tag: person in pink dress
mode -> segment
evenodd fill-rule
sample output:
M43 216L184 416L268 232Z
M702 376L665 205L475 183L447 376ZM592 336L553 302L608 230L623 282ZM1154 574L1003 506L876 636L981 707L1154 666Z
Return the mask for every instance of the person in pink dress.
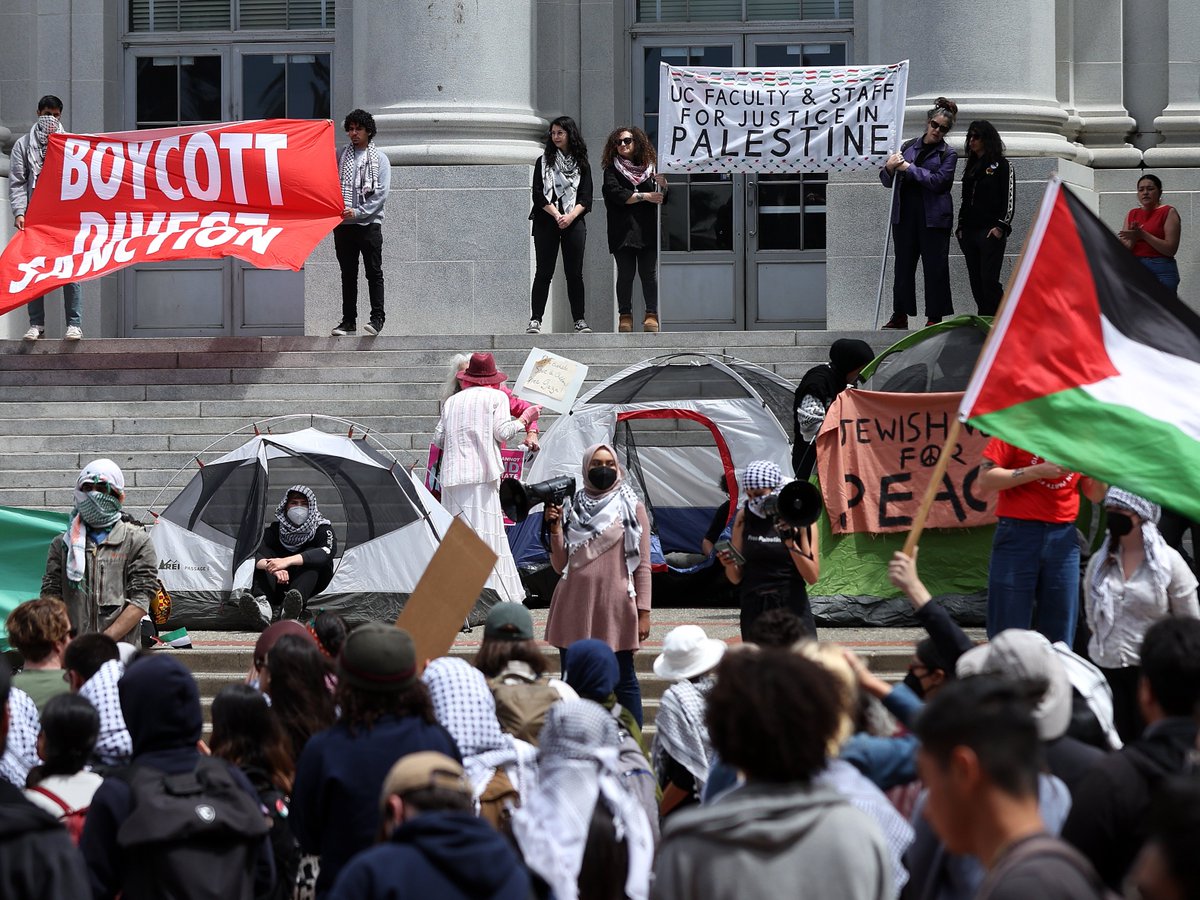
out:
M613 446L599 443L587 449L583 457L583 482L566 507L546 505L544 517L550 536L551 564L562 576L555 589L547 619L546 641L561 651L564 672L570 664L565 648L576 641L589 638L603 641L615 651L621 676L615 691L619 704L633 713L640 727L643 720L640 688L634 668L634 653L649 635L651 602L650 529L645 506L626 482Z

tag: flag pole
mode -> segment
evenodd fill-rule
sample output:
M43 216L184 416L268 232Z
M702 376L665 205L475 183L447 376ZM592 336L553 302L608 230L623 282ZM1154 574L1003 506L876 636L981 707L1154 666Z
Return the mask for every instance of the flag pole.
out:
M894 172L887 219L887 223L882 250L880 271L877 295L877 306L874 324L874 330L879 330L882 305L882 300L890 239L892 231L892 211L895 207L897 186L900 179L898 173Z
M926 520L936 494L941 487L950 458L954 455L962 424L956 415L952 421L944 444L903 547L903 553L911 558L923 532Z

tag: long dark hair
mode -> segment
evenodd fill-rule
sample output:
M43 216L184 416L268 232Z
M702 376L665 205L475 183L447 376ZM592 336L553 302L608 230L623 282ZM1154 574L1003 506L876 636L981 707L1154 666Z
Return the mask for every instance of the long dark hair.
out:
M656 164L657 160L656 151L648 136L642 129L635 127L619 127L610 133L605 143L602 153L601 165L603 169L607 168L619 154L617 142L622 133L627 132L633 137L633 153L631 157L632 162L639 167L648 164Z
M41 716L41 729L45 758L43 764L30 773L29 782L30 787L51 775L71 776L79 772L88 761L98 736L100 722L98 712L87 699L75 693L61 693L53 697L46 703Z
M283 635L268 652L266 667L269 673L269 694L271 698L271 708L291 742L293 759L298 759L309 737L333 724L335 717L334 703L326 682L327 669L321 654L312 641L296 635Z
M547 130L543 158L544 168L553 165L557 153L557 149L550 136L550 130L557 126L565 131L568 139L567 154L575 159L581 171L585 171L589 168L588 153L586 145L574 120L568 116L561 116L554 119Z
M293 785L294 765L288 740L279 722L261 693L249 685L237 684L224 687L214 698L211 709L213 729L210 745L212 754L244 769L257 768L265 772L270 781L281 791L289 793Z
M1005 146L996 128L988 120L973 120L967 128L967 138L964 145L964 158L968 159L968 164L974 164L976 160L971 154L969 137L973 134L980 138L982 152L977 161L986 166L1000 161L1004 157Z

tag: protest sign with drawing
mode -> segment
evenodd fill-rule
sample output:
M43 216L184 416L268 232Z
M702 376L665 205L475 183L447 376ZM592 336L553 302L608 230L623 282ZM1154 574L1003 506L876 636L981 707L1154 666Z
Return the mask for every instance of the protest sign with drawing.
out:
M534 347L527 358L515 383L513 391L517 396L558 413L566 413L571 409L586 377L588 367L571 359Z

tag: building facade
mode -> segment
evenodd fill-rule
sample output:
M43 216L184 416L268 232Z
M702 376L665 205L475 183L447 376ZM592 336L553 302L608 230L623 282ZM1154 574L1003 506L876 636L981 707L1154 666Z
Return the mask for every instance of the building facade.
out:
M532 270L530 176L550 118L566 113L579 121L595 165L611 128L635 123L656 135L658 63L767 67L911 61L906 133L916 134L933 97L946 94L960 104L958 144L970 119L989 118L1004 136L1020 182L1015 235L1008 248L1015 256L1047 177L1057 171L1116 229L1135 202L1134 185L1143 168L1158 173L1183 220L1181 295L1188 300L1200 274L1195 233L1200 191L1200 5L1193 0L1016 0L1001 5L929 0L182 0L7 0L0 12L0 143L5 149L32 124L39 95L61 96L69 131L94 132L268 117L334 118L357 106L373 111L393 172L383 238L389 333L486 333L521 330L528 317ZM671 176L670 202L662 210L661 296L665 329L872 328L881 278L888 195L873 176ZM259 270L235 260L168 263L132 268L84 285L87 336L326 334L340 314L339 273L328 239L300 273ZM588 319L596 330L612 329L616 312L598 177L585 266ZM956 310L973 311L960 258L954 260ZM557 331L569 326L564 293L556 283L549 320ZM27 323L21 309L0 319L0 336L19 336ZM62 334L57 294L48 303L49 335ZM7 194L7 155L0 159L0 194ZM0 238L11 235L11 215L4 215Z

